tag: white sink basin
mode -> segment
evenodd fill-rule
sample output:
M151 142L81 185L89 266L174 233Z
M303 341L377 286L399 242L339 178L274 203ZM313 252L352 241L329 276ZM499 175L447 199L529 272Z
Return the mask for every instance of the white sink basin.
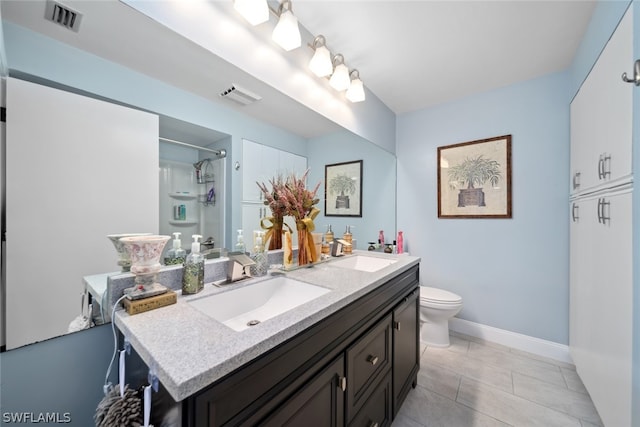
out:
M393 264L398 260L359 255L353 255L329 263L337 267L353 269L368 272L374 272Z
M189 301L190 305L203 313L237 331L241 331L285 312L331 291L322 287L302 282L283 276L279 276L243 287Z

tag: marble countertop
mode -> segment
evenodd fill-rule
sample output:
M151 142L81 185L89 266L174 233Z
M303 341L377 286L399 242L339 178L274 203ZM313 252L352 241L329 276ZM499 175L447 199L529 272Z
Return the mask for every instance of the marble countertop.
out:
M339 267L329 261L305 268L287 272L285 276L304 282L330 288L330 292L250 328L238 332L204 314L190 305L189 301L253 284L259 281L268 280L270 276L248 279L223 287L205 284L205 289L196 295L179 296L176 304L136 315L128 315L123 309L116 313L115 324L132 345L147 365L155 370L159 380L176 401L181 401L208 386L224 376L337 311L420 262L420 258L407 255L393 255L363 251L354 251L353 257L358 254L397 260L396 262L375 272L367 272Z

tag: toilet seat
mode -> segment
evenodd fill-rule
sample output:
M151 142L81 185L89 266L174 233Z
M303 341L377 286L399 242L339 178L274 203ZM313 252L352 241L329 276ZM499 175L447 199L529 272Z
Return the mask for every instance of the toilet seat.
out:
M454 293L438 288L420 286L420 301L427 303L434 303L440 305L445 305L449 304L454 305L460 304L462 302L462 298L458 295Z

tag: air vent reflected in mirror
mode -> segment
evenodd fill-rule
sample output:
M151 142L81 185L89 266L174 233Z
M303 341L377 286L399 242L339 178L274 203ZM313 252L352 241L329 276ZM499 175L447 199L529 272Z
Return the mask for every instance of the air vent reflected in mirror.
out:
M82 19L82 14L62 4L52 0L46 0L45 18L55 23L75 32L78 32L81 19Z

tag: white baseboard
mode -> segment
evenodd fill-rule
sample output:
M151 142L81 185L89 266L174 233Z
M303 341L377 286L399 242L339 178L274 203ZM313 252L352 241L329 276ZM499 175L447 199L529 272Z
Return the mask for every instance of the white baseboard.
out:
M573 362L570 356L568 346L545 340L477 323L453 317L449 322L449 329L456 332L500 344L505 346L563 362L573 364Z

